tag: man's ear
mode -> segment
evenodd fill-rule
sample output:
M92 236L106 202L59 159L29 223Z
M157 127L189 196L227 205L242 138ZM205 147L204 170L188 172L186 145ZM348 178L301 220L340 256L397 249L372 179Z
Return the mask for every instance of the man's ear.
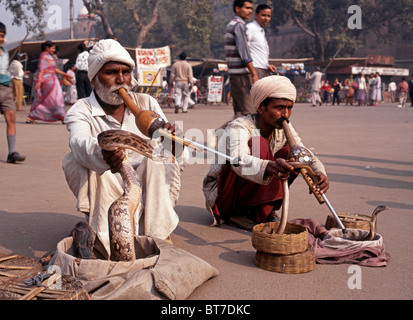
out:
M94 90L95 88L95 81L96 75L90 82L91 85Z
M257 110L257 113L260 115L262 115L265 110L265 107L263 103L261 103Z

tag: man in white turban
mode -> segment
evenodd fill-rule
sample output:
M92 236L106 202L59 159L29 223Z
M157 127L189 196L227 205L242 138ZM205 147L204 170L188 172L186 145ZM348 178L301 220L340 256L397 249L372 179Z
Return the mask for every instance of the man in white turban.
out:
M252 86L251 97L257 113L236 119L228 124L218 143L218 150L234 158L239 157L244 164L238 167L222 161L212 165L203 182L203 190L206 201L206 206L214 218L214 224L219 224L223 221L233 223L245 228L252 228L253 224L273 221L276 217L276 211L282 206L283 193L281 180L288 180L291 185L298 173L286 161L290 150L282 126L283 120L290 118L296 97L296 88L287 77L279 76L270 76L261 79ZM324 166L314 154L312 168L319 178L318 187L321 192L326 192L330 184ZM304 147L300 138L290 122L289 126L297 144Z
M123 192L123 182L118 172L124 156L123 150L117 150L112 152L104 151L98 146L97 136L102 132L108 130L124 130L132 132L145 139L150 140L137 127L134 117L116 91L122 87L129 91L137 82L133 79L134 61L126 50L115 40L110 39L99 41L90 52L88 63L88 75L94 90L88 98L81 99L67 111L65 121L69 134L69 144L71 151L63 160L63 169L69 186L77 199L77 208L86 215L90 225L96 232L108 255L110 254L108 223L108 208ZM171 163L155 162L135 152L127 151L127 155L137 174L142 185L142 200L134 216L134 228L137 234L145 235L167 240L178 224L178 217L174 209L180 192L180 167L177 162ZM165 129L172 131L176 129L169 123L156 100L149 95L128 92L132 99L141 109L154 111L166 121ZM158 147L159 141L151 140L151 144Z

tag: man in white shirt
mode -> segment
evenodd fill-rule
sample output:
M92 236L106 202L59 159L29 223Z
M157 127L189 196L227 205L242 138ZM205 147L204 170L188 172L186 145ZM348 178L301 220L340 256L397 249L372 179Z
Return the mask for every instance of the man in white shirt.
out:
M79 53L77 57L75 66L76 68L76 86L78 97L78 99L84 98L89 96L92 90L91 84L88 78L88 63L89 53L84 43L80 43L78 47Z
M365 104L366 97L367 93L367 85L365 77L361 72L356 78L355 81L357 84L357 89L355 94L356 98L357 105L360 106L364 106Z
M118 171L125 155L122 151L118 149L112 152L102 150L98 144L97 137L101 132L108 130L125 130L136 134L155 147L159 146L159 142L155 140L150 140L138 129L133 115L116 92L121 86L129 90L137 83L132 74L135 63L126 50L115 40L109 39L99 41L90 52L88 76L94 89L89 97L80 100L70 108L65 118L65 123L70 134L69 139L70 153L66 155L63 161L63 168L68 185L77 199L77 209L86 214L89 224L95 231L99 239L109 253L108 209L113 202L123 194L123 183ZM142 189L141 202L134 215L134 228L137 234L145 235L166 240L178 224L179 219L174 209L179 196L181 167L177 162L155 162L135 152L127 151L128 159L136 170ZM132 100L144 110L152 110L165 120L165 130L174 131L174 126L168 123L163 112L156 100L147 94L129 93Z
M23 66L21 62L20 63L22 56L21 54L16 54L15 58L14 58L9 67L9 71L12 83L13 93L13 95L15 99L16 105L16 110L21 112L22 108L24 91L23 82L23 78L25 73L23 69Z
M276 72L276 67L269 64L269 58L270 52L268 42L265 33L265 29L271 21L272 11L271 7L266 4L261 4L257 6L255 13L255 20L247 25L248 37L253 64L256 70L257 74L260 79L272 73Z
M392 77L389 84L389 91L392 104L393 103L395 102L395 98L397 89L397 86L394 80L393 79Z
M315 107L318 103L321 107L322 104L321 97L320 98L321 83L322 77L323 75L320 68L318 66L313 74L306 73L306 79L307 81L311 81L311 98L312 106Z

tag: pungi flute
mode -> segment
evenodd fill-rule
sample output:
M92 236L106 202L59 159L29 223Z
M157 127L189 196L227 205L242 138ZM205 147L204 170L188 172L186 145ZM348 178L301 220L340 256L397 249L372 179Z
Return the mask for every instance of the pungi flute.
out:
M227 155L205 146L199 143L183 138L177 136L164 129L165 121L160 116L160 115L150 110L143 110L137 106L124 88L119 88L118 93L124 102L126 106L132 113L135 117L135 121L138 128L143 134L150 138L152 138L155 132L159 135L167 138L175 142L198 151L207 151L226 159L235 166L238 166L242 164L239 157L232 158Z
M347 230L338 216L331 204L328 200L325 194L318 191L315 187L314 181L312 179L309 175L306 169L300 169L300 173L301 173L304 179L310 188L310 190L314 195L320 204L325 203L333 215L339 226L342 230L344 235L347 231ZM282 122L282 126L287 139L288 144L292 149L296 144L295 140L290 130L287 119Z

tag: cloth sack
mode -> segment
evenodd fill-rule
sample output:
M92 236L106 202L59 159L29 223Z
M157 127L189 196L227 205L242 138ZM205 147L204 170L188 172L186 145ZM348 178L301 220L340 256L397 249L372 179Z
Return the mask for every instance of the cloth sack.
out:
M218 275L218 271L205 261L193 255L162 240L143 236L135 236L135 249L137 256L136 260L131 262L117 262L108 260L106 252L98 239L96 239L94 250L97 259L80 259L75 257L72 237L65 238L58 243L56 252L49 264L60 267L63 273L76 278L81 281L93 300L184 300L199 286L209 279Z
M329 231L317 221L313 219L296 219L289 222L301 225L307 228L309 233L309 242L314 248L316 263L321 264L341 264L343 263L356 264L369 267L382 267L386 266L391 256L386 252L381 235L381 242L375 242L378 236L377 234L373 241L367 241L364 244L359 244L359 247L354 247L354 243L344 243L345 241L338 244L337 234L342 230L333 229ZM357 229L346 229L349 230L359 230ZM381 245L371 246L375 244L379 244ZM356 241L359 242L364 242L366 241Z

